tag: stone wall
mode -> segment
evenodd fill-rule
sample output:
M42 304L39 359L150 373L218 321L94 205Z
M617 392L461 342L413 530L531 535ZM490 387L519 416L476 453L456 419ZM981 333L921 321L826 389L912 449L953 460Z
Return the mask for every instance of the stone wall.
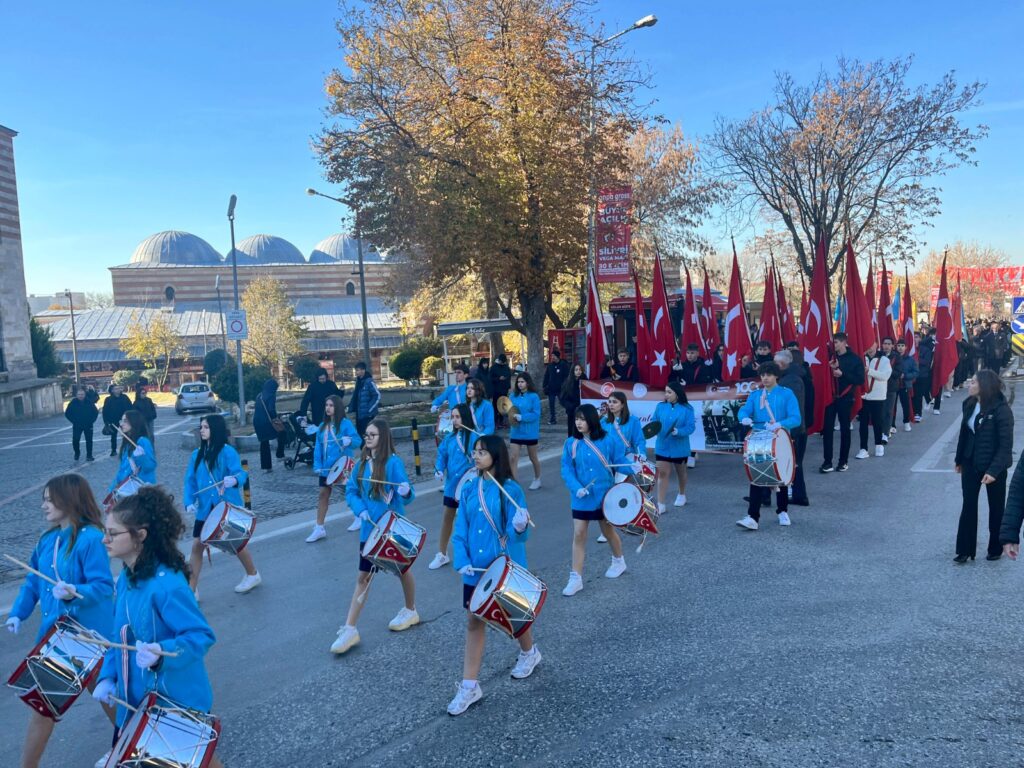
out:
M0 376L11 382L35 378L36 372L32 358L29 325L29 315L24 274L13 144L15 132L0 125L0 274L4 275L0 283L0 346L2 346L6 376Z

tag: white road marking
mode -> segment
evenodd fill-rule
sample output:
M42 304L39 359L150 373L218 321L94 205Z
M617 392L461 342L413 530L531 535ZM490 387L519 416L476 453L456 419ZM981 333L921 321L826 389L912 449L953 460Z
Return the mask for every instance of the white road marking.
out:
M942 434L928 449L914 465L911 469L912 472L949 472L953 470L936 469L935 466L942 454L948 450L947 446L950 440L959 432L961 420L956 418Z
M24 439L9 445L0 448L0 450L10 450L25 444L57 433L71 430L71 425L60 427L61 428L54 429L37 436Z

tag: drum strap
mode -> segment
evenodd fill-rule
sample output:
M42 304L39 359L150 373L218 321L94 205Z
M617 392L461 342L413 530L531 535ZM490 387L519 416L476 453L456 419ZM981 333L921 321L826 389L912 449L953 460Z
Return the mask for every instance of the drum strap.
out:
M623 433L617 419L614 419L612 422L613 427L627 449L632 447L630 443L626 437Z
M592 441L588 438L582 438L583 442L594 452L604 466L614 478L615 473L611 466L602 453Z
M775 418L769 403L768 398L768 390L762 390L761 403L761 407L767 410L769 415L770 421L771 423L775 423Z
M478 484L478 498L482 512L497 536L503 552L506 551L507 541L507 537L504 533L506 523L505 518L505 509L503 496L499 489L499 502L501 511L502 527L499 531L488 509L484 492L484 478L480 477Z

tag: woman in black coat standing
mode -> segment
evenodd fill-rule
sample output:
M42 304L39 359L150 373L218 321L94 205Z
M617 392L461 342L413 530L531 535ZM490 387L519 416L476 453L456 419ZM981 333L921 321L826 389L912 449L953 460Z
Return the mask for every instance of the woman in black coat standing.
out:
M567 414L568 434L571 438L575 430L575 410L580 406L581 400L580 382L585 379L584 367L576 362L563 383L560 395L560 401Z
M261 468L267 472L272 471L272 461L270 449L270 441L277 439L276 455L279 460L284 458L285 433L275 429L274 422L278 417L276 409L276 394L279 384L273 379L268 379L264 384L260 394L256 397L255 410L253 416L253 426L260 445L260 456Z
M1012 461L1012 450L1014 421L1012 411L1002 392L1003 385L997 374L989 370L981 370L968 384L968 396L963 405L963 416L955 459L955 470L961 477L963 501L957 537L955 563L961 564L974 559L977 547L978 499L981 487L985 486L989 505L989 538L987 552L987 560L997 560L1001 557L1000 530L1006 501L1007 473Z

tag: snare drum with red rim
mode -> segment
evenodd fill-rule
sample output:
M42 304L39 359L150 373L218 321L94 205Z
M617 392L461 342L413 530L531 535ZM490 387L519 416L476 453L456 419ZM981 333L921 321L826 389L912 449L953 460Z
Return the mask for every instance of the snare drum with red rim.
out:
M215 506L204 523L201 533L201 542L232 554L237 554L245 548L252 536L256 523L256 516L245 508L224 501Z
M117 485L104 499L103 503L106 508L111 508L124 499L136 494L138 490L151 484L134 476L130 476Z
M182 707L152 691L121 729L118 741L107 760L104 768L206 768L211 762L221 730L220 719L209 714Z
M469 611L493 628L501 631L513 638L518 638L532 626L540 612L546 599L547 591L546 585L526 569L504 555L499 555L484 572L474 590L469 603Z
M454 433L454 427L451 410L445 409L439 413L437 422L435 426L435 442L439 445L442 440L449 434Z
M20 698L42 716L58 721L82 692L94 683L101 669L105 649L101 644L84 642L81 638L87 637L93 640L103 640L100 634L86 628L67 616L62 616L29 653L8 680L8 686L16 690Z
M388 509L381 517L362 548L362 555L379 569L399 576L405 573L413 564L425 545L427 536L425 528Z
M634 483L628 481L615 484L606 494L602 503L602 511L605 518L609 523L632 535L658 534L656 523L658 516L657 507L653 500Z
M772 487L787 486L792 483L795 473L795 452L791 438L783 428L777 431L765 430L751 432L744 441L743 459L747 475L752 485L762 487Z
M355 464L354 460L350 457L346 456L342 456L334 465L328 474L325 481L329 485L333 485L339 482L342 484L346 483Z

